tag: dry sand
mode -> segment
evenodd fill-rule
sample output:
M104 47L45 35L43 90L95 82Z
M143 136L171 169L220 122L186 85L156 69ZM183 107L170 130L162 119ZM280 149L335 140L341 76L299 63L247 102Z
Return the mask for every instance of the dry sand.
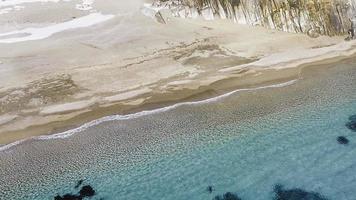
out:
M344 42L342 37L321 37L313 39L306 36L269 30L259 27L250 27L223 20L208 21L200 19L189 20L171 17L167 13L163 13L166 24L159 23L153 18L147 16L148 11L143 14L143 1L108 0L104 2L96 1L87 9L77 10L82 1L36 2L16 5L25 7L0 15L0 145L33 136L58 132L106 115L125 113L162 106L187 99L202 98L234 89L284 81L298 77L299 66L318 61L341 59L356 53L354 42ZM58 32L51 30L51 34L30 41L12 42L11 37L28 37L27 31L49 30L45 27L59 27L55 24L62 24ZM73 27L70 21L80 19L99 12L101 16L113 16L93 25L84 22L80 28ZM17 34L6 35L9 31Z

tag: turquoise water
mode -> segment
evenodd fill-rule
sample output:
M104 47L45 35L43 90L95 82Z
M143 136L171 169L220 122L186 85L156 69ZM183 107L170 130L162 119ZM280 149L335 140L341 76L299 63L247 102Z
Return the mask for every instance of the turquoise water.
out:
M1 168L0 173L0 199L52 199L58 194L75 193L79 190L74 188L78 180L83 179L85 184L90 184L96 192L95 196L86 199L146 199L183 200L192 199L201 200L212 199L227 192L232 192L244 200L259 200L274 199L276 195L274 189L277 184L288 190L297 188L310 192L318 193L326 199L345 200L356 200L356 133L345 126L351 116L356 114L356 68L353 60L339 63L338 66L328 65L322 70L307 70L298 82L289 86L237 93L218 101L201 104L185 105L166 111L131 119L105 122L64 139L32 140L13 147L0 153ZM349 144L341 144L336 140L341 135L349 140ZM212 193L206 189L211 185Z

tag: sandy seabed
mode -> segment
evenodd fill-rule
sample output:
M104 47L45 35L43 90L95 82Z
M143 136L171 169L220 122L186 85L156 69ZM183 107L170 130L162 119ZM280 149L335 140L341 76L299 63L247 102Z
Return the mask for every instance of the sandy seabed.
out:
M57 133L77 127L87 122L109 115L134 113L144 110L162 107L183 101L200 100L238 89L265 86L297 79L301 68L308 64L318 62L334 62L355 54L355 42L344 42L342 37L321 37L314 39L301 35L236 24L227 20L208 21L201 19L185 19L175 18L163 12L166 25L145 14L144 1L138 0L128 2L111 0L104 3L100 1L89 2L83 1L4 1L0 2L0 124L0 144L6 144L33 136Z

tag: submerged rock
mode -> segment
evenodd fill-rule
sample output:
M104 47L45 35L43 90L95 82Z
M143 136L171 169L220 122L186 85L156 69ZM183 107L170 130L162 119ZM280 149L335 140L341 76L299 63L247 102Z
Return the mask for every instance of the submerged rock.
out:
M66 194L63 196L58 195L53 199L56 200L82 200L83 198L77 195L67 194Z
M87 197L91 197L95 195L96 192L95 191L90 185L86 185L81 188L81 190L77 193L79 194L72 194L68 193L62 196L58 195L54 197L54 200L82 200ZM79 180L76 185L75 188L76 190L81 184L82 186L83 180Z
M356 115L351 116L349 118L349 122L346 123L346 127L351 130L355 132L356 132Z
M95 191L90 185L87 185L83 186L79 193L80 193L80 196L85 197L90 197L95 195Z
M75 189L79 188L79 186L81 186L83 182L83 180L79 180L77 183L77 186L76 184Z
M301 189L295 188L296 189L284 190L282 185L276 185L274 190L275 194L275 196L274 200L326 200L328 199L324 197L318 193L305 191Z
M356 115L353 115L349 117L349 120L352 121L356 121Z
M243 200L237 196L237 195L230 192L228 192L226 193L222 196L216 196L212 199L215 200Z
M213 187L212 186L208 186L207 189L208 192L211 193L213 192Z
M338 143L340 144L344 144L345 145L349 143L349 141L346 137L342 136L339 136L337 139Z
M349 122L347 125L348 128L353 131L356 132L356 122Z

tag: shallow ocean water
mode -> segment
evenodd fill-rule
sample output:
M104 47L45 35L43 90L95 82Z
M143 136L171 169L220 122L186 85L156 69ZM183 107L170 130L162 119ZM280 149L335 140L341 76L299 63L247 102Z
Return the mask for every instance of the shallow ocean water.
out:
M185 105L166 111L133 119L103 122L65 139L39 140L32 140L0 152L0 199L53 199L56 195L75 194L79 190L74 188L78 180L91 185L96 192L95 196L85 199L146 199L185 200L189 199L204 200L230 192L234 193L244 200L257 200L276 199L275 188L277 184L287 190L296 189L317 193L325 199L346 200L356 200L356 133L346 126L351 116L356 115L356 61L352 59L338 63L304 70L300 80L288 86L237 93L218 101L201 104ZM346 137L350 143L342 144L337 141L340 136Z

